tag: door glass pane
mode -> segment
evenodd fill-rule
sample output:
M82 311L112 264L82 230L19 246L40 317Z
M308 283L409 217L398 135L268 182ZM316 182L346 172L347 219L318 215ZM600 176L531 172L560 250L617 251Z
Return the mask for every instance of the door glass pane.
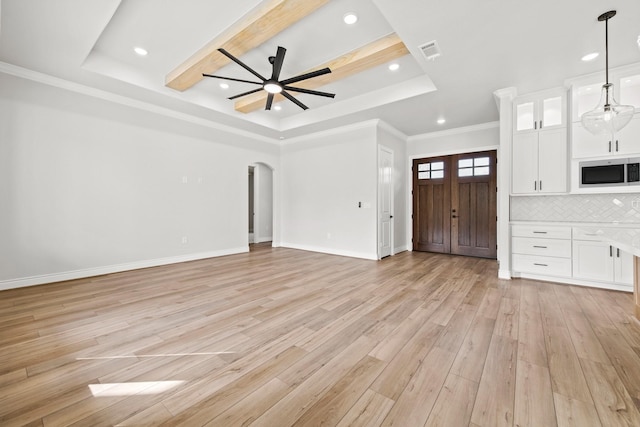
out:
M637 113L640 106L640 75L622 77L620 81L620 103L624 105L631 105L635 107Z
M430 179L430 172L418 172L418 179Z
M442 170L432 171L432 179L436 179L443 178L444 176L444 171Z
M528 102L516 105L516 130L520 131L525 130L534 129L534 102Z
M430 163L423 163L418 165L418 171L426 171L430 170Z
M434 170L443 170L444 168L444 162L433 162L431 165L431 169Z
M488 166L489 164L489 157L480 157L482 158L478 158L474 159L474 165L477 166Z
M461 177L465 177L472 176L473 174L473 168L462 168L458 170L458 176Z
M562 123L562 99L559 95L558 97L544 99L542 107L543 111L543 121L542 126L545 127L561 125Z
M489 175L490 171L490 169L491 168L487 167L482 166L484 167L475 167L474 170L474 175L477 176L484 176Z
M472 167L473 165L473 159L462 159L458 161L458 167L461 168Z

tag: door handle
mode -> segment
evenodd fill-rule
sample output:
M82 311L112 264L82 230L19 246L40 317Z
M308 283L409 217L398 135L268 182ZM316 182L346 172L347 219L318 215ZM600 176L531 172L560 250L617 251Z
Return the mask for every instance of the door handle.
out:
M458 216L454 215L452 215L452 218L458 218Z
M390 215L390 219L394 218L393 217L393 215Z

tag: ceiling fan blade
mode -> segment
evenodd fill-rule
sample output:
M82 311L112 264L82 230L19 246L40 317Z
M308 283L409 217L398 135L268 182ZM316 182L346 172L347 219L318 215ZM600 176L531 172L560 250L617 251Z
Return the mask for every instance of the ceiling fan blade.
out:
M303 93L308 94L333 98L335 97L335 94L331 93L317 91L300 88L289 86L283 86L283 89L291 91Z
M261 85L261 86L265 83L260 82L256 82L240 79L233 78L221 76L212 75L203 73L202 75L206 77L210 77L220 79L233 81Z
M273 104L274 94L269 93L266 104L265 110L271 110L272 102Z
M245 64L237 58L222 48L219 48L218 51L219 51L233 61L254 75L259 78L264 82L266 79L254 70Z
M246 95L252 94L260 91L264 89L263 88L259 88L257 89L256 89L239 94L228 98L230 100L236 99L237 98L242 97Z
M279 46L277 50L276 56L273 63L273 69L271 79L277 81L279 78L283 63L286 52L285 48Z
M287 92L283 90L281 93L284 97L288 99L297 105L304 110L306 110L309 108Z
M310 79L316 77L326 74L331 73L331 70L328 68L325 68L308 73L280 81L280 85L286 85L304 80Z

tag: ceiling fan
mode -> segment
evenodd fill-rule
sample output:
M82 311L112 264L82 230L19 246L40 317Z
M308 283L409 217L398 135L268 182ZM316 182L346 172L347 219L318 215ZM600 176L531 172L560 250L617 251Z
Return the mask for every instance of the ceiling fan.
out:
M227 98L231 100L264 90L268 92L265 110L271 110L271 108L275 94L280 94L305 110L309 108L287 92L289 91L334 98L335 94L317 91L290 86L291 84L323 75L332 72L328 67L283 80L279 80L282 67L286 51L286 49L279 46L275 57L271 55L268 59L272 66L272 74L268 80L221 47L217 50L236 63L250 72L261 80L261 82L257 82L208 74L203 73L203 76L258 85L262 87Z

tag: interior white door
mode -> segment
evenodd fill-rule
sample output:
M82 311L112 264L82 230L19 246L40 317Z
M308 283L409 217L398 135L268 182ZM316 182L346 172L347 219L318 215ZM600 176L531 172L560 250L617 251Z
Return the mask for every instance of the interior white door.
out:
M378 154L378 211L379 225L378 229L379 253L379 259L393 254L393 160L393 151L385 147L380 146Z

